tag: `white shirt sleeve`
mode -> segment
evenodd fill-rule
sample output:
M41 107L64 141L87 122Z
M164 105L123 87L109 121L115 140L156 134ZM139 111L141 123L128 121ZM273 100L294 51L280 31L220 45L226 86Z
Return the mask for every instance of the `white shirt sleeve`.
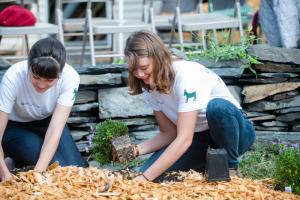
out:
M64 71L61 78L62 84L62 86L60 95L59 95L57 103L64 106L73 106L74 103L78 92L79 82L80 84L80 78L77 72L70 66L65 66L65 73Z
M15 81L14 80L14 76L11 72L11 70L8 70L3 77L0 86L0 110L7 113L11 113L12 110L15 102L19 87L17 86Z
M207 80L202 77L196 76L192 73L185 73L183 70L182 73L178 74L178 76L176 79L175 87L174 88L174 92L178 100L178 112L186 112L193 111L201 109L205 109L209 101L212 88L212 86Z

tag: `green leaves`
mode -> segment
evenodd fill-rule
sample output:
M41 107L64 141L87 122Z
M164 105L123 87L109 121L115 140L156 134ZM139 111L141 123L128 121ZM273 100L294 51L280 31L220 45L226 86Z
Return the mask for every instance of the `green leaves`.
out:
M116 137L123 135L128 134L128 128L125 123L109 119L105 121L100 123L96 126L95 134L93 138L93 144L92 157L98 162L102 164L109 163L112 159L111 150L112 152L111 140Z
M187 49L187 55L190 60L198 59L207 60L214 60L215 62L222 61L235 60L239 60L243 62L243 66L245 69L249 69L257 78L257 74L256 72L252 67L253 64L263 64L260 62L254 57L248 54L246 50L249 46L253 44L255 37L249 30L251 30L251 27L248 28L247 36L243 37L240 43L236 45L233 45L229 43L218 44L218 41L215 40L210 38L209 45L207 46L209 46L206 50L192 49ZM222 38L227 37L226 33L221 33L221 35L226 35Z
M259 143L255 143L251 150L247 152L243 155L241 160L240 167L242 174L246 177L253 179L260 179L271 178L273 175L275 167L275 162L276 154L275 152L271 152L260 144Z
M293 187L292 188L292 192L300 195L300 154L297 150L296 148L289 147L285 147L281 146L280 149L280 153L278 158L276 161L276 165L274 175L275 182L280 189L284 190L284 187L289 186Z
M126 62L124 58L122 57L120 58L116 58L118 59L114 60L112 64L125 64Z
M251 150L247 152L243 155L241 160L240 167L242 174L246 177L254 179L260 179L271 178L275 180L275 188L279 189L284 191L285 187L289 186L292 188L292 192L296 194L300 194L300 154L298 145L292 144L286 142L280 143L274 142L270 145L268 145L256 142L253 146Z

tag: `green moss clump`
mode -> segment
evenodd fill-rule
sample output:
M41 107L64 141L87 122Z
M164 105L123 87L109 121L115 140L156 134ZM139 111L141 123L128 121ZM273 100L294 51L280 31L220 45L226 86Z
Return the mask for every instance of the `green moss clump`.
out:
M94 136L92 141L93 145L92 154L91 154L93 159L102 164L108 163L112 161L112 157L111 153L112 149L111 140L116 137L128 134L128 129L127 125L123 122L118 121L109 119L96 125L96 128Z

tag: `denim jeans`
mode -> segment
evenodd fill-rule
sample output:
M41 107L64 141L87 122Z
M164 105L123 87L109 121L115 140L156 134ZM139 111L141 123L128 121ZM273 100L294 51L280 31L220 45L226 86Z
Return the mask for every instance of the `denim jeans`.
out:
M254 129L251 123L247 118L245 114L230 102L224 99L218 98L209 101L206 112L206 117L208 122L209 130L201 132L195 133L192 144L187 150L167 171L194 169L200 171L205 171L206 155L207 147L216 148L223 148L227 151L228 157L228 164L230 168L237 168L239 163L238 158L250 148L254 141L256 136L255 135ZM159 157L167 147L165 147L155 152L142 166L139 170L142 172L146 171Z
M18 163L22 165L34 165L37 163L44 140L45 135L51 119L51 116L47 118L42 120L27 122L21 122L9 121L4 133L2 143L3 150L5 155L10 157ZM82 158L79 151L76 146L68 128L65 124L60 140L59 144L55 153L50 163L58 161L61 166L76 165L74 166L84 167L88 166L87 162Z

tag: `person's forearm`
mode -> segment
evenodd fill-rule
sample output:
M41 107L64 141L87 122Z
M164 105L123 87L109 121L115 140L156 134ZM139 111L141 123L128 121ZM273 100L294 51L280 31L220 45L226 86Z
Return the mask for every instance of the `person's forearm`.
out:
M146 154L151 153L160 149L166 146L172 142L175 138L176 136L175 132L174 134L170 133L160 133L154 137L153 138L146 141L145 142L138 145L139 153L141 155L142 155Z
M38 171L42 171L46 170L54 155L57 150L63 130L72 107L68 107L57 104L57 105L52 116L49 126L46 133L44 141L38 161L34 169Z
M153 164L153 165L148 168L144 173L144 174L149 180L153 180L159 176L175 163L184 153L189 147L191 145L191 141L190 140L180 139L175 139L168 147L164 152Z
M11 177L10 173L8 169L4 160L4 154L2 144L2 142L4 131L6 127L8 120L8 113L7 113L0 111L0 181L5 180Z
M8 169L4 160L4 155L3 150L1 144L0 146L0 181L3 180L7 179L6 178L10 177L10 171Z
M55 138L53 134L50 138L46 136L42 147L38 161L34 169L38 171L42 171L46 170L54 155L57 149L60 139L60 137Z

